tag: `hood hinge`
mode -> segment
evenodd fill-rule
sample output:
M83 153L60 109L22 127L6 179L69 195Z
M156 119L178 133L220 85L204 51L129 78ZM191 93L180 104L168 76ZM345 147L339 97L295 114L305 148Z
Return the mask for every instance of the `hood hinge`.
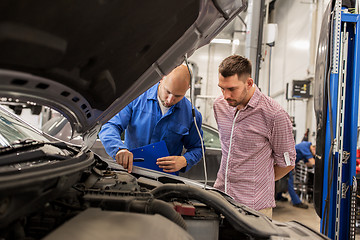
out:
M81 149L82 151L86 151L90 150L90 149L94 144L97 139L98 133L99 132L101 128L101 124L99 122L96 126L92 128L83 134L83 144Z

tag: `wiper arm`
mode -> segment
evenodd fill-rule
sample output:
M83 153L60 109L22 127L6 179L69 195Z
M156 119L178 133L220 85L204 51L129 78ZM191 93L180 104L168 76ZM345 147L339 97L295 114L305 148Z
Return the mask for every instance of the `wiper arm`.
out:
M11 143L11 145L24 145L33 144L42 143L42 142L32 139L20 139L18 140L17 140Z
M58 141L52 142L48 142L38 141L31 139L27 139L23 140L19 140L12 143L8 146L0 146L0 155L4 153L8 154L10 152L14 151L23 150L29 147L41 147L45 145L51 145L55 147L57 147L61 149L66 149L72 151L77 151L76 149L64 142Z
M54 142L44 142L31 139L25 139L23 140L13 141L12 145L0 148L0 166L11 164L15 164L35 160L45 159L43 160L64 160L68 158L68 156L57 154L50 154L40 148L45 145L50 145L62 149L66 149L72 152L77 151L65 143L60 141ZM30 150L27 149L30 148Z
M0 166L3 166L11 164L16 164L20 163L25 162L40 160L63 160L67 159L67 156L65 156L58 154L49 154L45 153L42 149L36 149L38 150L29 151L18 153L12 153L1 156L0 157Z
M17 140L13 142L8 146L1 147L0 150L0 154L5 152L7 153L12 151L21 149L29 147L38 146L42 146L46 143L39 141L37 141L33 139L25 139L21 140Z

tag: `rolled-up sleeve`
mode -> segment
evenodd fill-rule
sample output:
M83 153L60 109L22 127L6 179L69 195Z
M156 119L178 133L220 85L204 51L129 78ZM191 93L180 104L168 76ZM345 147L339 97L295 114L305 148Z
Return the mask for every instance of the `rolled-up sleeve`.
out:
M132 110L130 104L122 110L106 123L102 127L99 133L99 137L102 143L103 144L108 155L115 159L115 156L119 149L126 149L127 147L121 139L121 135L128 125L131 118Z
M291 167L295 165L296 154L294 137L292 130L292 124L288 115L283 109L281 109L275 113L274 121L272 130L271 135L270 142L272 146L274 159L274 163L280 167L284 167L288 166L285 160L284 156L288 154Z

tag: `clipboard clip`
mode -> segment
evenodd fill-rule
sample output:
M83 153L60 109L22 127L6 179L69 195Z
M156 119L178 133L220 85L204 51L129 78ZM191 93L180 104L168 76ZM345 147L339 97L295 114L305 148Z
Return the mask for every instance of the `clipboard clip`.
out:
M135 158L134 157L133 162L143 162L144 160L144 158Z

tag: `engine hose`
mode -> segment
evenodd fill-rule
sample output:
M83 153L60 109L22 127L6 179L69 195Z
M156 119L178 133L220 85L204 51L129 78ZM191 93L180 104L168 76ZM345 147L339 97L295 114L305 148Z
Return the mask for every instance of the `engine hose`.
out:
M186 198L191 198L199 201L207 205L212 208L219 213L221 213L234 228L236 230L240 232L261 238L267 238L273 235L284 236L288 236L288 234L280 230L278 231L271 226L271 222L266 218L263 218L251 215L245 215L241 213L230 203L222 196L218 193L182 184L164 184L164 185L157 187L150 192L154 197L159 199L171 197Z
M140 213L155 214L159 214L163 216L172 221L187 231L187 227L186 223L180 214L177 212L175 210L170 204L164 201L156 199L151 199L149 200L135 200L131 201L129 207L130 211L132 211Z

